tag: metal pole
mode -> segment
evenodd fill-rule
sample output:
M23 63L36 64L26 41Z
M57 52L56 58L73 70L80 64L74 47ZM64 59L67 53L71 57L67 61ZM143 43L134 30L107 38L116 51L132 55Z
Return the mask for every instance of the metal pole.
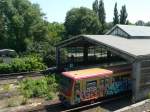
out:
M59 71L60 68L60 48L58 47L56 47L56 66Z

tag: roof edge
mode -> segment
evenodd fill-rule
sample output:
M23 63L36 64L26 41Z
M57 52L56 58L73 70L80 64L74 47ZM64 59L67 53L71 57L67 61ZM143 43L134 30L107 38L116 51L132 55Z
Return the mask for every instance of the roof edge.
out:
M129 37L133 36L131 35L125 31L125 30L120 27L120 24L117 24L107 32L106 33L105 35L109 35L115 28L118 28L128 35Z
M82 35L72 36L72 37L61 42L55 45L55 47L61 46L61 45L73 40L79 38L80 37L84 37L86 35L84 35L80 34Z

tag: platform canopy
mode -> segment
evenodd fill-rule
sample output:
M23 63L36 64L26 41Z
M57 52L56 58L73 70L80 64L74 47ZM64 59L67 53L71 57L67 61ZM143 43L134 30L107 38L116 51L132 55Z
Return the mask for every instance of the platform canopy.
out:
M150 39L131 39L121 38L117 36L107 35L80 35L78 36L77 36L62 42L57 45L57 47L61 48L62 47L82 47L86 45L88 48L88 46L101 45L106 47L111 51L123 56L128 56L125 58L133 58L131 59L140 58L146 58L150 57Z

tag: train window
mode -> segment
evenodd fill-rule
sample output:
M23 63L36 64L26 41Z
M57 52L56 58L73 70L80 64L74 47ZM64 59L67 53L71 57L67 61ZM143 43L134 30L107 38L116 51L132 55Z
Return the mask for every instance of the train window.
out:
M97 87L97 80L92 80L94 81L87 81L86 84L86 89L95 89L93 88Z

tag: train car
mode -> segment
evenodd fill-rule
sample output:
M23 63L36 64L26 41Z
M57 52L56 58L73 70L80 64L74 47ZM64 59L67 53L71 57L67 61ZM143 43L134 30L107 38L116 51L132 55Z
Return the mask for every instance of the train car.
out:
M79 104L83 102L93 101L101 98L105 98L106 97L115 95L129 91L130 91L131 87L131 80L130 76L131 72L131 67L129 66L119 66L117 67L113 67L106 69L99 68L95 68L79 70L64 72L63 71L61 75L60 88L59 97L61 102L65 105L67 106L70 105L74 105Z

